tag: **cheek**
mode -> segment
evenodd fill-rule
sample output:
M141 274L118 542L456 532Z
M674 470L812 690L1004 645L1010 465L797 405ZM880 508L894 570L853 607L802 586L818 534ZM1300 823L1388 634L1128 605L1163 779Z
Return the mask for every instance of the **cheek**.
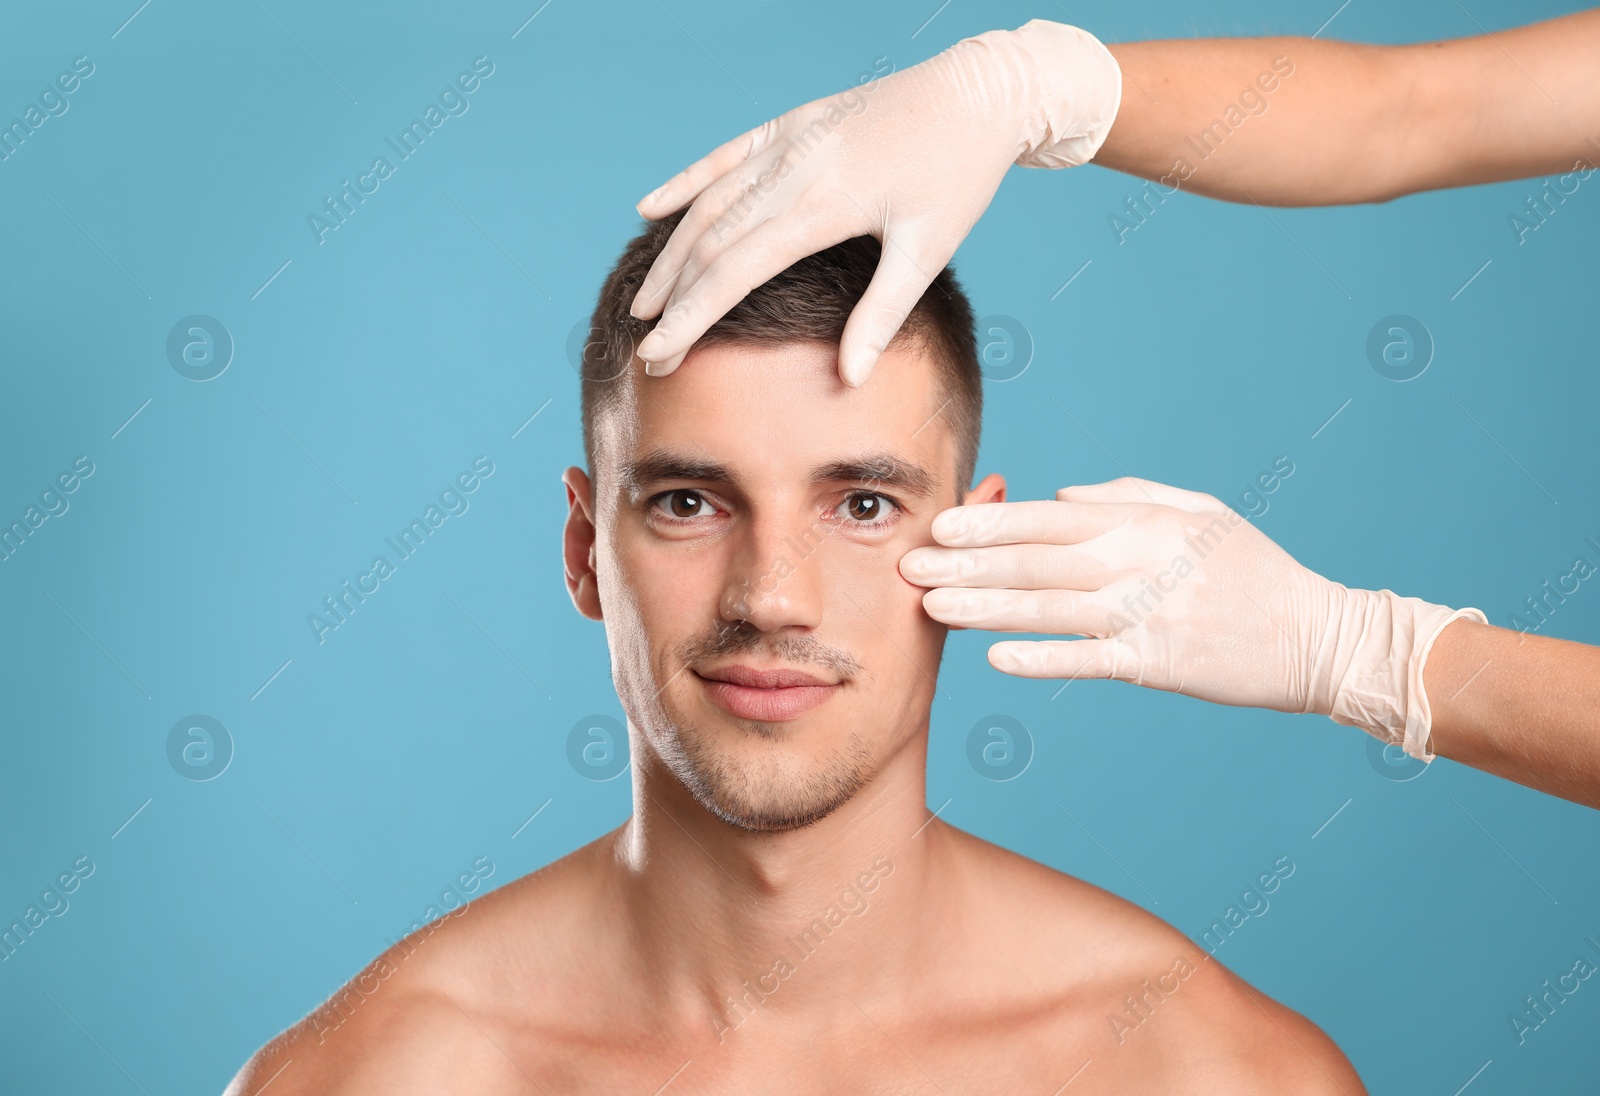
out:
M671 646L675 637L683 637L688 626L685 620L691 606L699 603L691 589L695 568L675 565L657 545L654 549L624 532L598 536L596 548L597 585L614 665L622 672L645 675L639 686L646 686L656 675L657 653Z
M725 583L723 555L710 545L691 549L684 543L661 540L641 530L623 527L597 538L597 570L600 595L610 637L639 649L647 649L662 655L691 638L703 636L714 620Z
M835 561L840 579L837 589L849 594L837 598L838 619L850 622L849 628L863 646L887 652L876 660L879 670L894 672L900 667L919 677L923 676L904 657L909 654L918 664L933 672L947 628L927 615L921 602L926 590L907 581L898 570L899 559L913 546L908 542L885 547L853 559Z

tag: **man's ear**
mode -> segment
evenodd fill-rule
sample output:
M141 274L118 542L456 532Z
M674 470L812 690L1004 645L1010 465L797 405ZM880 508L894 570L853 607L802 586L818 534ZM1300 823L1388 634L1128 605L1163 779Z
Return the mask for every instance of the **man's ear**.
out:
M986 503L998 503L1006 501L1006 484L1004 478L997 473L990 473L969 491L962 501L962 505L972 505Z
M593 517L592 483L584 469L573 466L566 470L562 478L569 508L563 536L563 553L566 584L575 607L582 615L595 620L602 619L595 564L596 529Z

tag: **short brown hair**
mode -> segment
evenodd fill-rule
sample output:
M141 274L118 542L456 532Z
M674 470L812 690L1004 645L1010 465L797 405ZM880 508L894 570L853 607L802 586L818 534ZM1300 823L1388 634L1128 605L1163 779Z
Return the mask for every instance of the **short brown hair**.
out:
M764 344L839 340L852 310L864 293L878 265L882 246L876 238L862 235L802 259L750 292L696 341L696 346L730 343ZM948 265L940 271L908 317L892 345L912 339L933 358L939 376L940 402L956 443L956 499L962 499L972 484L981 432L982 380L971 304ZM615 379L630 372L634 349L658 320L637 320L628 311L637 289L684 214L680 212L656 221L647 221L641 233L628 242L601 289L582 356L581 408L585 454L591 474L595 471L595 423L620 396L622 387Z

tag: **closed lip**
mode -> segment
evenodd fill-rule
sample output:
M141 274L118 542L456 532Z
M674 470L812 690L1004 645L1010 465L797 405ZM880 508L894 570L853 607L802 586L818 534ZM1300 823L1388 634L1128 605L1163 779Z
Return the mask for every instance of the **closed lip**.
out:
M746 687L770 689L838 685L838 681L830 681L811 673L793 669L777 669L761 670L751 667L736 665L695 671L702 678Z

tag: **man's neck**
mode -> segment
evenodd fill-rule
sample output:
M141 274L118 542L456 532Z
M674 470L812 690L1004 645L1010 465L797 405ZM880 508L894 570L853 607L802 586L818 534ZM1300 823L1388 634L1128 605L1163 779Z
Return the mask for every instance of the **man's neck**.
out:
M797 830L753 833L728 824L706 810L656 756L644 750L635 754L634 815L614 833L614 856L640 972L666 1013L691 1024L708 1023L724 1039L757 1012L824 1015L837 1009L842 994L906 984L913 966L927 962L922 942L956 897L949 882L952 852L947 827L932 821L925 800L926 740L920 737L889 761L857 795L821 821Z

